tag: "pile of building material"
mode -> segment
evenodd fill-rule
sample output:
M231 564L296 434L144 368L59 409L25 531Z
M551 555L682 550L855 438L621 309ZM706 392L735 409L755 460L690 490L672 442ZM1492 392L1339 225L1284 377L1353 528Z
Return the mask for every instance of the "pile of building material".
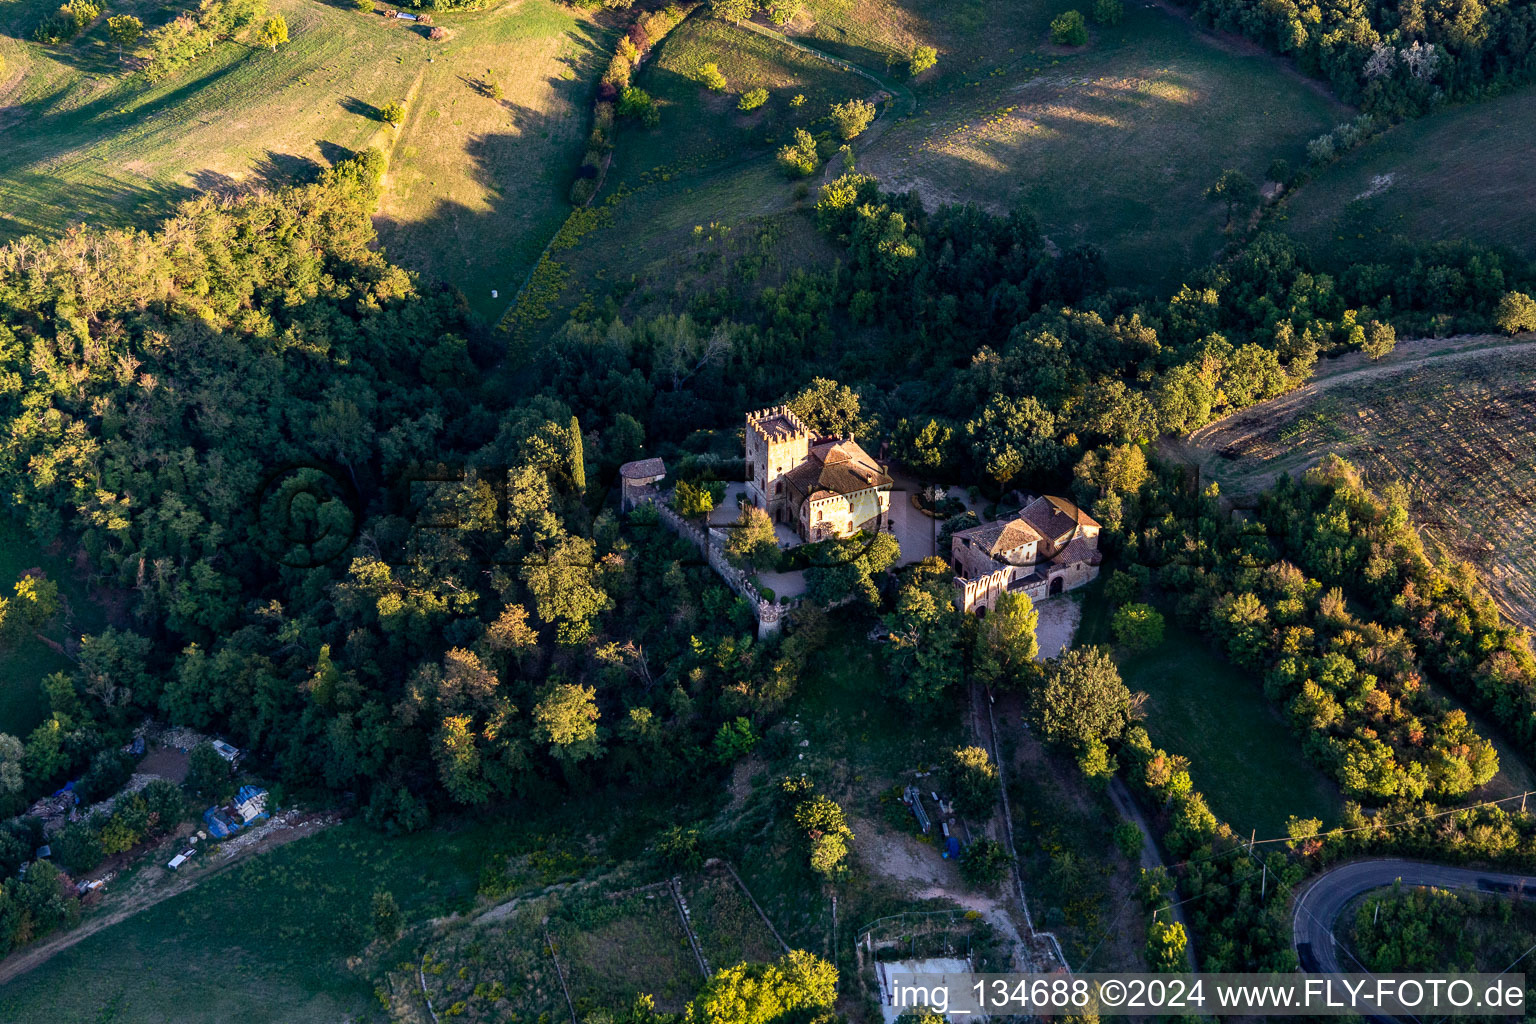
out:
M240 787L233 802L222 807L214 806L205 811L203 817L209 832L215 838L225 838L257 822L268 818L268 792L264 789L250 785Z

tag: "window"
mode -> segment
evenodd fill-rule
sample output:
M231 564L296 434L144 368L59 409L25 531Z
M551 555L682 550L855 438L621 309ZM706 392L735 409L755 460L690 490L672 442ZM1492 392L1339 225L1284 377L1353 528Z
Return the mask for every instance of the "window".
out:
M783 494L783 485L782 481L778 481L775 486L775 494Z

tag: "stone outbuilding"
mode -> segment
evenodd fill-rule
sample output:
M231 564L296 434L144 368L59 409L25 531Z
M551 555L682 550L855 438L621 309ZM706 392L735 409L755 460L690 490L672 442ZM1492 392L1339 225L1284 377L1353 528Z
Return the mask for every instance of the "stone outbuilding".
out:
M1100 525L1073 503L1061 497L1043 496L1033 500L1012 517L954 533L951 543L951 560L955 570L956 604L963 612L982 614L994 607L999 594L1005 591L1026 593L1034 602L1082 586L1097 577L1102 559L1098 546Z
M627 513L640 504L657 499L660 493L657 484L666 476L665 462L658 456L622 464L619 471L621 487L621 511Z

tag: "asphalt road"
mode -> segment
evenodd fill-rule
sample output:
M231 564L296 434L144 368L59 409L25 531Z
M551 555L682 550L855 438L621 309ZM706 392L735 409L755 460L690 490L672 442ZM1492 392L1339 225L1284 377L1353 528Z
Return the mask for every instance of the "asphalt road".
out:
M1536 877L1394 859L1358 861L1341 865L1317 877L1297 898L1293 915L1293 940L1302 971L1317 973L1364 972L1364 968L1351 958L1346 966L1341 967L1333 933L1334 926L1347 903L1358 895L1402 881L1404 885L1474 890L1492 893L1517 894L1536 899Z

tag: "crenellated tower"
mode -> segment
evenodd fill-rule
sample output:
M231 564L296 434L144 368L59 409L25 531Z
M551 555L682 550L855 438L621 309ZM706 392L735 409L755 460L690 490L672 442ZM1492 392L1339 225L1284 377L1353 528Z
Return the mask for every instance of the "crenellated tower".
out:
M745 448L749 474L747 488L749 499L777 522L793 523L795 514L790 499L790 489L784 476L808 459L812 434L791 410L782 405L747 413L746 417Z

